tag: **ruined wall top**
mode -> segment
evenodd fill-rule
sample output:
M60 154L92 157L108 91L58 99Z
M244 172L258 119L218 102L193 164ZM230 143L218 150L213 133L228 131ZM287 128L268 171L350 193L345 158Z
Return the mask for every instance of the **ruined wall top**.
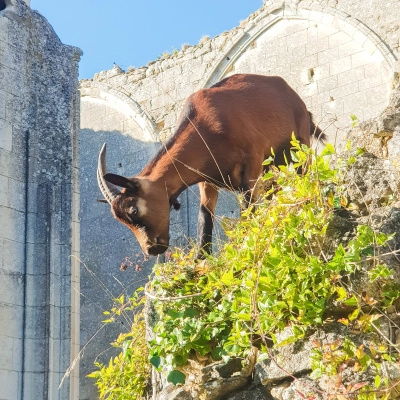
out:
M126 72L117 66L97 74L91 80L81 81L82 99L100 90L107 91L107 86L136 101L155 123L162 139L171 134L184 100L192 93L200 88L209 86L226 76L236 73L256 73L282 76L295 88L319 120L332 111L339 120L341 130L350 120L349 115L355 114L360 121L377 116L385 107L391 90L398 83L399 62L400 10L381 0L366 0L361 8L355 0L288 0L284 2L269 0L257 11L252 14L235 28L212 39L205 37L195 46L182 45L182 50L163 55L158 59L138 68L129 67Z
M76 283L71 255L79 256L76 234L79 227L76 202L78 195L77 179L78 173L77 157L79 124L78 67L81 52L78 48L62 44L47 20L21 0L4 0L0 5L0 182L2 188L0 196L0 218L2 226L0 234L0 274L4 286L0 293L0 344L3 362L0 368L1 398L20 399L48 398L62 400L78 397L77 373L73 372L70 380L58 389L61 380L72 358L79 350L79 328L73 326L78 310L73 304L72 282Z
M185 62L190 58L195 58L208 51L217 51L227 47L239 37L249 30L262 19L263 14L267 12L274 12L278 9L286 9L288 13L295 13L299 9L306 9L337 16L344 20L350 17L357 20L360 29L367 28L376 33L393 53L398 60L400 56L400 37L399 8L393 3L381 0L364 0L361 7L359 0L287 0L283 1L271 0L264 0L264 5L246 19L240 22L240 25L213 38L203 37L198 44L193 46L183 45L180 51L175 51L171 54L165 53L156 60L150 61L147 65L138 68L130 67L127 72L132 75L129 80L138 80L146 76L153 75L166 69ZM95 74L93 80L104 81L124 71L114 68L113 69Z
M355 115L360 122L374 119L386 109L390 110L376 127L359 135L378 141L379 145L387 143L386 126L396 131L390 141L392 159L400 158L400 124L393 124L391 119L397 109L394 102L399 91L398 80L400 69L399 61L400 9L391 2L380 0L364 0L361 6L359 0L289 0L284 1L265 1L263 6L234 28L213 38L205 37L195 46L183 45L181 50L166 54L142 67L130 67L126 72L117 66L94 75L93 79L81 81L81 141L82 163L81 173L82 229L81 256L110 286L119 272L112 265L122 257L140 252L132 234L111 218L108 208L95 201L98 190L95 178L98 152L103 143L107 141L108 163L109 170L128 177L137 174L154 153L153 142L159 144L173 133L176 121L186 98L200 88L208 87L224 77L237 73L251 73L282 76L300 95L320 126L329 132L329 142L342 145L352 122L351 115ZM171 213L171 243L178 246L185 245L188 238L196 236L197 194L192 188L181 194L181 211ZM93 383L84 381L84 374L90 372L94 359L89 354L99 354L114 339L103 337L86 353L81 365L81 392L93 395ZM220 199L216 215L234 216L237 208L236 202L226 198ZM86 299L98 298L99 289L88 284L82 291ZM88 318L82 325L84 341L96 332ZM82 315L88 315L94 306L82 298ZM110 240L110 230L118 240ZM390 104L394 105L392 111L387 108ZM126 276L118 280L127 282ZM121 290L115 282L115 290ZM92 228L96 220L96 231Z

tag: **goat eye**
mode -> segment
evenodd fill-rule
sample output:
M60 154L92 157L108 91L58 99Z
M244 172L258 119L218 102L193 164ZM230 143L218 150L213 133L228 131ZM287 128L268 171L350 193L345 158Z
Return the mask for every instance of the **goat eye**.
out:
M138 208L136 207L131 207L130 210L130 214L133 215L137 215L138 211Z

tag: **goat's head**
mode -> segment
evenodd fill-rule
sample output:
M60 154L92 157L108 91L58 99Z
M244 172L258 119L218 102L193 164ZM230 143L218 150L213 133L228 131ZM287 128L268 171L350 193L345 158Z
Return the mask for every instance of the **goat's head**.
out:
M157 255L166 251L169 245L169 227L171 202L164 188L154 184L146 178L137 177L129 178L109 173L108 174L105 161L106 151L106 145L104 144L100 152L97 174L98 182L101 191L105 199L111 206L112 212L115 218L124 224L133 232L139 243L143 252L147 255ZM176 200L172 204L176 209L179 204ZM116 186L123 188L121 191Z

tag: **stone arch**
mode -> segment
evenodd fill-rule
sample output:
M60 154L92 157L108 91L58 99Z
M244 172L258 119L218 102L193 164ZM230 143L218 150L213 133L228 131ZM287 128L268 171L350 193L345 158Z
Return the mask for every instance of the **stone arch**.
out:
M233 44L217 61L214 67L206 76L200 87L208 87L221 80L224 76L228 74L234 63L247 48L251 47L253 42L261 35L279 22L285 19L292 19L313 20L314 22L333 23L335 22L343 32L352 36L356 32L358 32L360 42L364 42L363 47L368 48L380 53L385 63L385 67L391 72L396 69L397 59L383 41L370 29L360 21L343 12L337 13L335 9L325 7L323 12L304 8L286 8L280 3L276 3L259 14L255 20L251 20L245 27L242 34Z
M83 103L88 102L99 106L112 107L127 118L119 122L115 121L113 122L111 117L109 122L103 120L99 122L98 128L101 129L107 128L107 125L114 124L113 130L119 124L121 133L126 134L132 134L131 128L133 121L140 129L143 136L135 138L145 142L159 142L158 130L155 124L151 118L141 107L138 103L127 95L118 90L114 89L108 85L96 82L92 82L90 87L81 87L81 100ZM81 127L85 130L85 124Z
M296 3L289 1L283 4L275 2L269 6L265 5L263 10L243 28L242 34L217 61L212 69L202 82L202 87L208 87L226 76L239 72L281 75L295 88L327 132L330 141L336 141L340 145L351 122L350 115L355 114L360 121L376 117L388 103L390 92L393 87L396 69L398 65L396 58L386 44L370 29L363 23L344 12L328 7L315 9L299 7Z
M96 359L106 362L111 353L105 350L117 331L113 329L98 331L98 319L91 316L93 309L93 300L102 307L108 307L110 300L109 293L131 293L133 283L138 277L128 276L118 268L118 264L131 257L133 262L138 262L141 250L132 232L113 218L108 204L104 204L97 201L101 196L96 177L98 153L103 143L107 142L107 166L109 171L123 176L132 176L138 173L149 159L154 156L160 146L157 128L152 119L135 100L125 93L122 87L117 89L103 82L83 81L80 88L81 96L80 163L79 177L80 181L80 259L88 268L81 268L80 275L81 288L80 309L80 331L81 345L86 347L80 361L80 390L93 392L91 398L96 396L93 384L88 382L86 376L93 368L93 364ZM89 271L94 272L108 286L106 291L102 289ZM146 262L146 268L151 268L152 260ZM151 271L147 269L142 274L147 274Z

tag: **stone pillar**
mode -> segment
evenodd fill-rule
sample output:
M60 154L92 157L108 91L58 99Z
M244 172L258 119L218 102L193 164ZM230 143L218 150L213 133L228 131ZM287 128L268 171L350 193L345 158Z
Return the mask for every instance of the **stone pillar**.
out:
M77 158L72 162L77 143L79 102L77 101L78 63L81 53L79 49L63 45L47 21L36 12L32 12L22 0L15 0L0 13L0 245L0 277L2 284L0 292L0 389L0 398L5 400L50 399L70 399L70 390L76 383L76 379L68 380L59 388L61 380L79 343L73 335L74 317L79 311L79 302L74 301L75 311L71 306L71 291L77 280L76 267L71 260L71 254L79 255L77 208ZM73 198L76 202L71 209Z

